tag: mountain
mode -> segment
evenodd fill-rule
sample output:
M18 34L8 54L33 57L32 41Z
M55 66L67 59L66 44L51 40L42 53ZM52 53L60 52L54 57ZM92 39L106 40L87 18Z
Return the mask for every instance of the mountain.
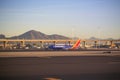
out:
M115 40L112 38L108 38L105 40Z
M43 39L48 37L43 33L33 30L31 30L29 31L24 33L18 36L10 37L13 39Z
M70 39L70 38L60 35L54 34L52 35L48 35L49 39Z
M104 39L93 37L91 37L87 40L115 40L112 38L108 38Z
M56 34L50 35L45 34L39 31L31 30L29 31L28 31L20 35L11 37L7 38L9 37L5 37L5 35L1 34L0 35L0 39L70 39L72 38L67 37L60 35ZM112 38L102 39L94 37L91 37L87 40L115 40ZM74 38L71 39L80 39L76 37L74 37ZM119 38L119 40L120 40L120 39Z
M91 37L87 40L102 40L100 39L95 37Z
M0 35L0 39L5 39L6 38L5 35L1 34Z
M41 32L33 30L31 30L29 31L24 33L18 36L11 37L10 39L69 39L69 38L64 36L55 34L51 35L47 35Z

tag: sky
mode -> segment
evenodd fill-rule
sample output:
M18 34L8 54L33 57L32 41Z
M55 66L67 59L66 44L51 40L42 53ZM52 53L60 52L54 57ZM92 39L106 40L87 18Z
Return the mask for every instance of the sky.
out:
M0 34L5 34L7 37L20 35L21 34L27 31L32 30L36 30L42 32L46 34L58 34L70 37L78 37L83 39L92 37L103 38L103 39L108 38L113 38L117 39L120 38L120 0L0 0Z

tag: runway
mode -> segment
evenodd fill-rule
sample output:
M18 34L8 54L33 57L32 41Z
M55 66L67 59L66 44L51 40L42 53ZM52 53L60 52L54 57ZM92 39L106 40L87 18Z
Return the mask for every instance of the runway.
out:
M95 52L89 54L89 52L84 53L86 54L87 55L81 55L80 54L84 54L83 53L75 52L69 52L69 54L75 53L74 54L74 55L77 54L79 53L79 55L78 55L74 56L72 55L56 56L44 56L40 57L40 55L39 56L32 56L34 55L28 56L20 56L21 53L20 52L18 57L18 54L16 58L15 56L13 57L0 57L0 80L120 80L120 57L117 52L113 55L114 51L112 54L102 54L101 56L99 55L103 52L98 53L98 54ZM61 52L61 54L68 54L68 52ZM55 50L54 54L60 54L60 52L56 52ZM90 57L90 54L96 54L98 55L91 55ZM35 55L38 55L38 52L37 54L35 51ZM4 54L5 53L0 53L0 54ZM39 53L40 54L42 54L42 53L43 52ZM12 53L10 54L14 54L16 53ZM115 55L116 54L118 55Z

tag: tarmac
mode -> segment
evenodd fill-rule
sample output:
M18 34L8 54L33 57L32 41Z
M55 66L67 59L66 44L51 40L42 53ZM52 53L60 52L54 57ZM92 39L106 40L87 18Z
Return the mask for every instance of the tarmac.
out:
M33 52L0 52L0 80L120 80L120 51L44 51L38 52L31 51Z
M29 51L25 52L21 51L23 52L0 52L0 57L45 57L60 56L120 56L120 51Z

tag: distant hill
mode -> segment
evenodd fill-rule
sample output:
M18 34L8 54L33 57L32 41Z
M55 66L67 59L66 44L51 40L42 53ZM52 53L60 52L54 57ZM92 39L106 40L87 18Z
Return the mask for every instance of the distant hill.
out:
M93 37L91 37L87 40L113 40L115 39L111 38L104 39Z
M112 38L108 38L105 40L115 40Z
M31 31L28 31L22 34L17 36L13 36L8 38L7 36L6 38L4 34L0 34L0 39L7 39L5 38L10 39L72 39L68 37L56 34L48 35L43 33L39 31L33 30L29 30ZM87 39L90 40L115 40L112 38L102 39L94 37L90 37L90 38ZM73 39L80 39L76 37L73 37L75 38L71 38ZM119 40L120 40L120 39L119 38Z
M54 34L52 35L48 35L49 39L71 39L69 37L61 36L63 35Z
M69 39L69 38L64 36L55 34L51 35L47 35L41 32L33 30L31 30L29 31L24 33L18 36L14 36L9 39Z
M6 38L5 35L1 34L0 35L0 39L5 39Z
M91 37L87 40L100 40L100 39L95 37Z

